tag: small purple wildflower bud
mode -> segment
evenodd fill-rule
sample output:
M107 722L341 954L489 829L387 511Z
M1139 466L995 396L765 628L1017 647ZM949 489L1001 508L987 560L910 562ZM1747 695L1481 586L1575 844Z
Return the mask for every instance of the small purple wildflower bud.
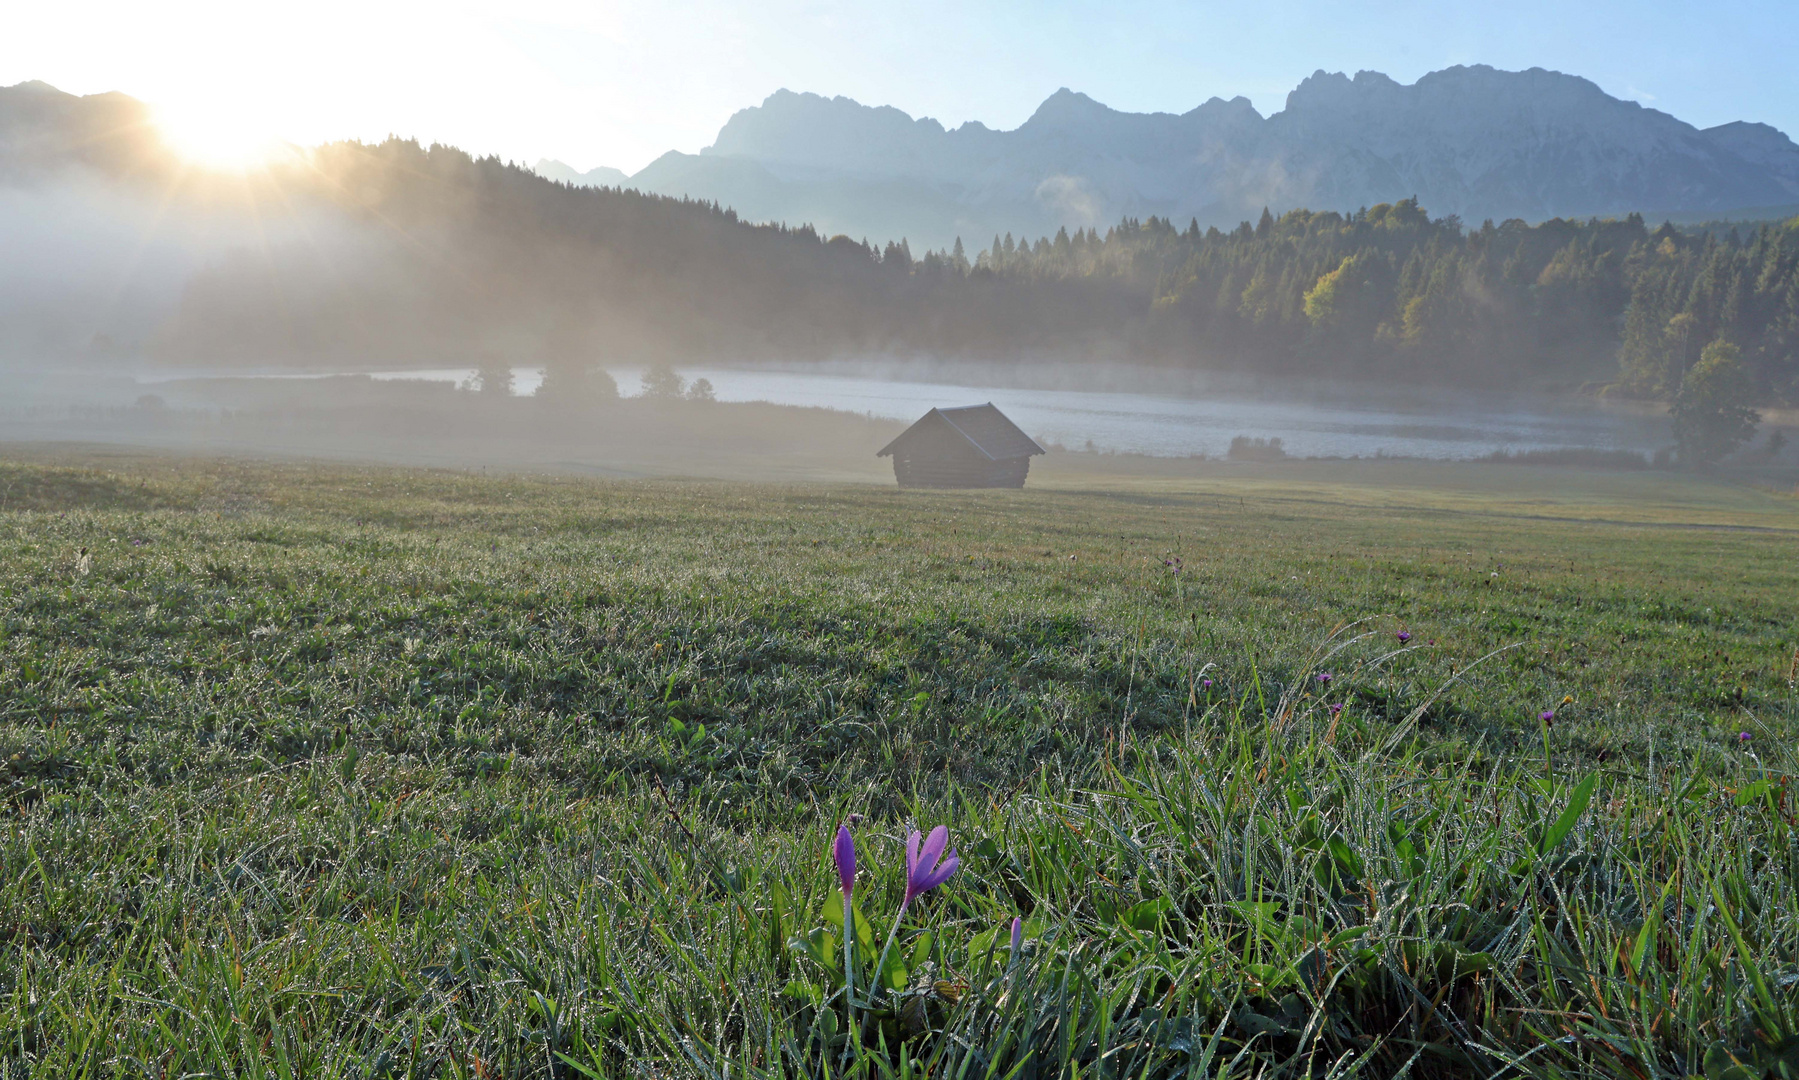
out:
M1213 684L1213 680L1208 678L1200 680L1202 688L1209 690Z
M1011 954L1014 959L1019 955L1023 940L1023 925L1021 917L1015 916L1011 924L1010 932Z
M1320 684L1328 686L1332 679L1332 675L1329 673L1319 673L1316 677Z
M1339 704L1330 704L1328 707L1330 712L1333 717L1339 716L1344 707L1343 704L1337 703Z
M1743 745L1747 745L1751 739L1750 733L1746 731L1740 731L1738 737L1739 743Z
M1554 710L1544 710L1539 717L1540 721L1546 724L1552 724L1555 716Z
M1397 632L1396 637L1399 643L1402 644L1408 643L1412 636L1408 631L1401 630Z
M847 825L840 825L836 838L833 852L840 879L840 889L847 902L853 891L856 873L856 852L854 842Z
M953 848L939 864L948 842L947 826L939 825L923 838L915 829L907 840L907 884L901 908L908 906L912 900L944 883L954 874L959 866L959 857Z

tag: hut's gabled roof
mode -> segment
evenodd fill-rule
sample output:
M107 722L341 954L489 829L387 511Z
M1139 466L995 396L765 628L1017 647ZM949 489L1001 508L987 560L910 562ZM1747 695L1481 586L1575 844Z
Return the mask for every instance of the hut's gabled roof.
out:
M877 453L878 458L888 456L903 448L908 442L934 431L961 438L990 460L997 461L1043 454L1047 452L990 403L981 405L944 409L933 409Z

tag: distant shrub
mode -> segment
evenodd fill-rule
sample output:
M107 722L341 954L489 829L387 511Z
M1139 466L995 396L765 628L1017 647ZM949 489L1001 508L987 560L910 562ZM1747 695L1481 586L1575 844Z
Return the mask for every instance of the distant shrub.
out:
M1649 459L1638 451L1574 447L1562 447L1520 451L1502 450L1496 451L1479 460L1491 463L1536 466L1565 466L1636 470L1643 470L1650 467Z
M1272 461L1285 460L1287 456L1280 437L1260 438L1240 435L1232 439L1227 455L1227 459L1242 461Z
M544 378L534 395L536 399L552 405L582 406L618 400L619 392L616 380L604 369L586 366L579 363L565 363L546 366Z
M685 392L686 386L685 379L665 363L658 363L645 370L640 379L642 395L647 398L672 400L681 398Z
M515 388L513 371L509 363L501 356L491 353L485 353L479 359L475 379L479 392L508 398L513 395Z

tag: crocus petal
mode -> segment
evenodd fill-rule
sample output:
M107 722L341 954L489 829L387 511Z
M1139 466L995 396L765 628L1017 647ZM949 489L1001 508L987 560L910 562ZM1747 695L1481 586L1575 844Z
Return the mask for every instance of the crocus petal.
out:
M948 841L947 826L939 825L924 839L921 847L918 833L914 831L908 841L906 887L901 906L909 905L912 900L940 884L953 874L959 862L953 850L942 867L936 864Z
M949 879L959 867L959 859L956 853L952 850L942 864L927 872L912 895L920 895L937 887Z
M1021 917L1015 916L1011 924L1011 950L1014 957L1018 954L1021 948L1023 936L1023 925Z
M939 825L929 833L918 853L918 862L928 869L936 865L948 842L948 831L946 825Z
M853 891L856 872L856 854L854 842L847 825L840 825L834 847L834 856L839 874L841 891L847 899Z

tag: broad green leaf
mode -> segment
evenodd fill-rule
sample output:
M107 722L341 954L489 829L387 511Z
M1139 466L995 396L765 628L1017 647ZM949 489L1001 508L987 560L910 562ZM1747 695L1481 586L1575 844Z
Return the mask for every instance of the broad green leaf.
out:
M1277 912L1279 907L1278 903L1271 901L1258 902L1242 901L1230 901L1224 905L1237 912L1258 925L1270 919Z
M1598 782L1598 774L1593 772L1578 784L1570 797L1567 807L1545 833L1539 850L1540 854L1547 854L1559 845L1572 830L1590 803Z
M1328 947L1333 950L1338 949L1350 942L1358 939L1370 932L1371 927L1365 925L1350 928L1332 936L1328 942Z
M1752 803L1764 800L1774 789L1775 785L1766 779L1753 782L1743 787L1736 795L1734 802L1737 807L1746 807Z
M1155 930L1159 922L1173 906L1172 901L1165 897L1142 901L1122 913L1120 921L1133 929L1147 932Z
M929 957L934 938L931 933L927 931L919 936L908 953L908 967L917 968Z
M853 910L857 944L861 950L872 951L875 946L875 931L861 911L859 905L854 905ZM833 893L822 904L820 914L824 921L841 933L843 925L843 908L841 897Z
M1649 952L1658 931L1663 907L1676 881L1676 877L1670 877L1663 889L1657 902L1647 913L1631 953L1630 963L1633 972L1641 978Z
M1344 874L1351 877L1359 877L1363 870L1363 864L1359 857L1341 837L1333 836L1327 843L1333 859Z

